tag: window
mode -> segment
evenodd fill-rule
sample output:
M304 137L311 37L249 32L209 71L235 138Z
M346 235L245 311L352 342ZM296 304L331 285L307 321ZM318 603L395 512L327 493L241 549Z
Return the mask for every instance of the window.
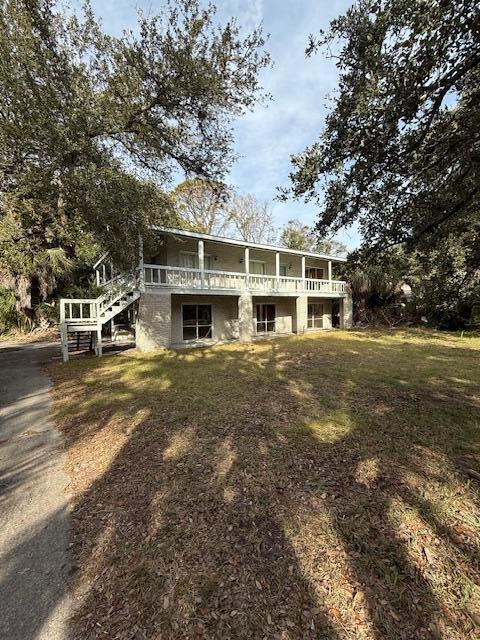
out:
M260 261L252 260L250 260L250 272L251 274L260 275L264 275L265 273L265 263Z
M287 266L285 265L280 265L280 276L287 276Z
M275 332L275 322L276 312L274 304L256 304L256 329L257 333L266 333Z
M212 306L208 304L193 305L185 304L182 307L183 340L185 341L212 338Z
M199 265L198 254L193 252L180 251L180 264L179 266L190 269L198 269ZM207 270L211 270L212 256L206 254L204 257L204 268Z
M307 266L305 269L305 277L311 279L324 279L324 268L310 267Z
M307 310L307 328L323 328L323 304L319 303L309 303Z

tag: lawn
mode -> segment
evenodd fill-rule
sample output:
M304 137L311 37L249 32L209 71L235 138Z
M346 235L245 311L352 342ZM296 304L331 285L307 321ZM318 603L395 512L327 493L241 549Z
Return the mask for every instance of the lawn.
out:
M235 639L455 639L478 638L480 633L480 338L413 330L393 332L328 332L245 345L224 345L206 349L79 359L53 368L56 420L65 434L72 498L72 584L76 598L75 637L84 640L93 638L174 640L182 638Z

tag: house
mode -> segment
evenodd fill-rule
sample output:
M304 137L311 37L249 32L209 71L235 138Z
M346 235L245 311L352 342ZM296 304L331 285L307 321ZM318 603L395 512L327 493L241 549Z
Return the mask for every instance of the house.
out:
M105 294L98 299L60 300L63 358L68 360L68 346L73 336L88 333L100 356L102 348L102 327L127 311L135 328L136 345L140 351L150 351L160 348L203 345L221 341L249 341L264 336L298 334L337 326L349 328L352 321L352 301L346 282L332 279L334 264L344 262L344 258L265 245L177 229L155 228L157 242L147 255L141 248L139 264L136 273L113 275L105 255L95 265L98 283L105 286Z

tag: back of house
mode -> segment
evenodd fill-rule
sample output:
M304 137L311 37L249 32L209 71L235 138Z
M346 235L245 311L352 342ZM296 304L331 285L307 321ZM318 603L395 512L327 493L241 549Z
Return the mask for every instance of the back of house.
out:
M142 249L137 269L132 274L114 274L108 262L108 256L103 256L96 264L97 283L104 286L105 294L97 299L61 300L61 330L64 359L68 359L69 345L72 341L72 335L89 334L98 354L102 352L102 333L107 325L113 337L134 331L137 348L143 352L161 348L202 345L227 341L248 341L265 336L297 334L340 326L348 329L352 321L352 301L346 282L332 278L336 263L345 262L344 258L253 243L177 229L155 228L156 240L146 254Z

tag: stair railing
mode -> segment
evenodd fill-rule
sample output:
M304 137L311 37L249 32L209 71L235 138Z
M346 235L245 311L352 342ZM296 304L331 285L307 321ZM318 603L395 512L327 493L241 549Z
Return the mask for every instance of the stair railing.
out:
M112 306L128 293L138 288L139 282L139 277L137 272L129 274L119 274L107 282L103 285L105 292L97 298L85 298L79 299L63 298L59 300L60 310L60 323L69 322L73 322L80 324L89 324L102 322L102 319L108 310Z

